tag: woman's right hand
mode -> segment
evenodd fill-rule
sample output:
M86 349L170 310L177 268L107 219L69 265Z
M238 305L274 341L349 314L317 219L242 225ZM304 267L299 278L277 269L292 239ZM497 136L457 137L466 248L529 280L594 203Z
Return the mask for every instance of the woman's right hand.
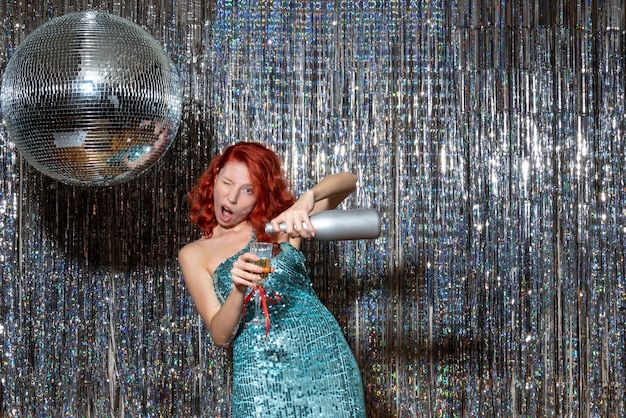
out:
M253 261L258 261L260 257L250 252L246 252L239 256L237 260L234 262L230 272L233 283L238 290L243 293L247 290L248 287L257 285L258 281L262 280L261 274L264 273L264 267L254 264ZM274 267L270 267L270 273L274 271Z

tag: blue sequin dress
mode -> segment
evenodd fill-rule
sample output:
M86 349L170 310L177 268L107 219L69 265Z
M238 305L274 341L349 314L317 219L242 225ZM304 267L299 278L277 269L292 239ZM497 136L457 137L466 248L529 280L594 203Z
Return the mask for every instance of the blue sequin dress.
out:
M272 259L271 264L275 269L265 282L265 288L275 290L281 297L277 304L268 303L270 319L270 329L266 339L265 325L241 324L233 342L233 364L232 417L365 417L362 382L356 361L335 318L322 304L314 292L305 267L305 255L288 243L282 243L280 252ZM248 247L222 263L216 270L213 277L216 292L222 304L232 287L230 272L233 263L241 253L248 251ZM246 323L254 316L254 303L249 303L246 312Z

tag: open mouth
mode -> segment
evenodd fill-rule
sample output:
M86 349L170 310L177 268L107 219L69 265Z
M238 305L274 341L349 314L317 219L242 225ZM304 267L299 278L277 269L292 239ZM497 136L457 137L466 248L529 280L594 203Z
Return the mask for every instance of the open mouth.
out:
M227 208L223 206L222 205L221 212L221 216L222 220L227 222L228 221L233 218L233 212Z

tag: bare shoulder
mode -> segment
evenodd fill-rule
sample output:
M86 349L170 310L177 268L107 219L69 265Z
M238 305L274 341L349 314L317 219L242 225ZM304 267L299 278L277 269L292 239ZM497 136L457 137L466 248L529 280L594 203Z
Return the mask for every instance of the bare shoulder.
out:
M302 244L302 238L298 237L293 237L295 238L288 238L288 239L284 241L287 242L292 246L297 249L300 249Z
M201 238L201 239L191 242L187 244L179 250L178 254L179 260L187 262L192 261L197 258L201 258L203 251L203 241L208 241Z
M201 238L186 245L179 250L179 263L183 269L201 269L205 270L211 275L222 262L244 248L249 240L251 232L245 230L241 232L230 231L226 233L222 232L215 234L210 238Z
M193 268L195 269L200 268L207 271L211 274L213 270L210 267L214 262L211 255L215 253L212 247L214 247L211 239L201 238L187 244L179 250L178 257L179 263L184 270L187 268Z

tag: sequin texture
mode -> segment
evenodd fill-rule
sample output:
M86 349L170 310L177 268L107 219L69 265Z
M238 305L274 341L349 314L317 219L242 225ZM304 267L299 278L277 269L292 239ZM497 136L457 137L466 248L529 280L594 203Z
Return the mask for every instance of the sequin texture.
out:
M304 254L284 242L278 255L271 260L275 270L267 279L265 287L280 293L280 303L268 305L271 323L269 335L265 337L265 325L241 325L233 343L234 370L233 375L232 412L234 417L273 416L360 417L365 415L362 384L358 366L337 322L330 312L320 302L313 289L306 270ZM220 264L214 275L215 288L219 298L224 301L232 286L230 269L238 254ZM245 321L249 321L255 313L251 303L246 313Z

